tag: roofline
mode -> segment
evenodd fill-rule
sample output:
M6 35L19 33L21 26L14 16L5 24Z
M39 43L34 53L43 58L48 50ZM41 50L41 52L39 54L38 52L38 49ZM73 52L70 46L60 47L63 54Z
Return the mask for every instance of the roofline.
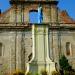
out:
M60 13L59 11L60 15L60 16L62 20L60 20L66 23L73 23L71 24L75 23L75 20L69 16L69 15L66 10L62 10Z
M33 3L37 4L41 3L42 4L53 4L57 5L58 3L58 1L22 1L10 0L10 4L35 4Z
M0 14L0 17L4 16L5 14L13 8L13 6L11 7L5 11Z

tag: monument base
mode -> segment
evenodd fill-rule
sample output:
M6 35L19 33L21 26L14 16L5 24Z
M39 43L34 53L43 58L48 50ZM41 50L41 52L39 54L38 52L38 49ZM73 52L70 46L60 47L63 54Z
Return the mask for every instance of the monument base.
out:
M34 61L27 63L28 64L27 68L27 72L32 72L34 74L38 73L38 74L42 73L40 72L45 70L46 72L47 70L48 75L52 75L52 72L57 70L55 68L55 63L53 62L49 59L50 60L42 61L36 61L32 60Z
M46 70L48 73L48 75L53 75L51 74L53 70L54 72L55 70L55 63L50 60L49 55L49 40L48 36L49 38L48 33L49 35L48 30L48 25L45 25L42 24L38 25L32 25L32 36L33 44L32 51L32 55L33 55L31 60L28 64L27 70L34 73L39 73L43 70Z

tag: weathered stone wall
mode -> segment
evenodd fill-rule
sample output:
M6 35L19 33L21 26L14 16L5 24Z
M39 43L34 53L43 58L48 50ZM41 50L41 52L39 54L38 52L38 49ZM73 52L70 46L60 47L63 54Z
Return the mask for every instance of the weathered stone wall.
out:
M11 17L10 18L10 22L16 22L21 23L22 22L29 23L29 14L30 10L38 10L38 6L40 5L37 4L27 4L29 5L24 5L24 10L22 10L22 5L14 6L13 7L11 11L10 12ZM56 8L53 4L53 6L49 5L46 4L47 5L43 4L45 5L42 5L43 13L43 23L45 23L56 22L57 18L57 6Z
M25 68L24 66L29 59L28 57L32 52L32 32L31 30L25 31L7 31L3 30L5 31L0 31L0 41L2 44L2 56L0 56L0 69L3 71L8 71L6 72L10 71L9 72L15 71L15 69L20 69L20 70ZM74 32L66 31L61 31L59 35L59 30L58 32L56 31L49 31L49 52L50 58L58 64L59 62L59 56L62 54L66 55L67 58L69 59L69 61L73 68L75 68L75 49L74 51L75 47L75 30ZM38 5L36 4L25 4L24 6L24 10L21 10L21 5L19 5L16 7L15 5L11 7L11 9L4 13L0 18L0 23L5 23L3 24L0 24L0 26L19 26L23 25L22 22L26 24L24 25L29 25L26 23L29 23L29 11L32 10L38 10ZM60 11L56 9L58 9L54 4L53 6L45 4L47 5L44 5L44 4L42 5L43 11L43 23L50 23L51 26L54 26L58 24L55 24L59 22L63 23L58 25L62 26L66 26L70 25L72 26L75 24L64 24L62 20L60 15ZM71 47L72 52L70 56L67 56L66 54L66 42L70 42L72 47L72 49ZM7 23L9 24L4 24L6 23ZM57 36L60 35L59 37ZM66 21L67 23L67 20Z
M14 31L0 31L0 43L2 43L2 56L0 56L0 64L2 67L3 68L0 67L0 70L1 68L4 73L4 71L8 72L12 72L16 70L14 69L21 70L23 65L25 68L25 64L22 65L22 63L28 62L28 56L31 52L32 48L31 41L32 43L31 32L29 31L23 31L25 32L17 31L18 32ZM23 48L25 50L23 54L22 55ZM24 36L24 38L22 34L26 34ZM25 60L24 62L22 61ZM22 58L23 56L23 60Z
M53 31L52 33L52 30L49 34L49 43L50 53L49 51L50 55L50 57L54 62L55 60L55 64L56 62L59 66L59 57L62 57L60 56L65 55L69 61L69 62L73 69L74 68L75 70L75 66L74 62L75 64L74 58L75 60L75 49L74 51L75 47L75 31L60 31L60 34L59 31ZM70 55L67 55L66 48L66 43L69 42L70 42L71 46Z

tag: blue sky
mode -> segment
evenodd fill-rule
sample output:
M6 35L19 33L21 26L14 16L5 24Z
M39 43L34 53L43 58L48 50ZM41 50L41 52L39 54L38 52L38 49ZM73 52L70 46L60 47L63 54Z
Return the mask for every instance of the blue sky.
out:
M59 0L59 2L58 7L62 10L66 10L71 17L75 19L75 0ZM9 0L0 0L0 8L2 11L2 12L6 10L10 7L9 2Z

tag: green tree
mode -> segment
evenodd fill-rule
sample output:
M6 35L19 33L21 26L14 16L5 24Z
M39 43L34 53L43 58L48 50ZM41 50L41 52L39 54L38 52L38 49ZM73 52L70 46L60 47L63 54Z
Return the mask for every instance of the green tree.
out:
M63 55L59 60L59 64L61 69L66 71L71 70L71 67L69 63L68 62L67 58Z

